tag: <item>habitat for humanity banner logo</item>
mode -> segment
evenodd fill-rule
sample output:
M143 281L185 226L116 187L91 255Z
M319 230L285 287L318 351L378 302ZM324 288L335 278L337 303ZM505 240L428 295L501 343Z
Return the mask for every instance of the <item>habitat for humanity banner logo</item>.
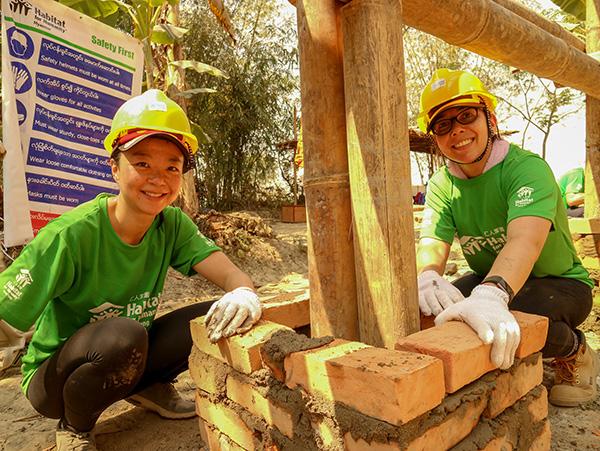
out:
M13 172L3 178L7 200L5 204L4 237L6 246L25 244L49 221L70 209L94 198L100 193L116 193L118 188L113 179L103 141L109 131L114 114L124 101L140 93L143 70L143 53L141 43L136 39L57 2L46 0L0 0L2 4L2 79L4 96L3 109L3 141L7 151L3 166Z
M26 16L32 8L32 4L27 1L23 0L12 0L9 5L10 9L12 12L20 15L24 15Z

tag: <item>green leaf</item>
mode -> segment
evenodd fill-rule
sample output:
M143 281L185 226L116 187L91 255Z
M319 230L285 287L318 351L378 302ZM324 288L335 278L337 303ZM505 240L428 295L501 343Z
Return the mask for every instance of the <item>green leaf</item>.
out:
M180 92L174 95L174 97L183 97L187 99L191 98L192 97L197 94L204 93L215 93L218 91L212 88L193 88L195 89L191 89L184 91Z
M195 122L191 121L191 129L192 133L196 136L200 145L204 145L212 143L212 139L211 138L204 130L200 125Z
M188 29L168 24L158 24L153 27L152 38L151 37L152 42L159 44L172 44L177 41L178 41L189 31Z
M118 11L119 7L116 1L112 0L57 0L62 4L89 16L100 20L105 19L114 14Z
M165 2L165 0L146 0L148 4L152 7L161 7Z
M196 61L190 60L180 60L168 63L171 65L185 69L192 69L199 73L207 73L213 76L227 78L229 78L227 74L215 67L207 64Z
M562 9L566 13L570 14L574 16L580 20L584 21L586 17L586 5L585 0L552 0L552 2Z

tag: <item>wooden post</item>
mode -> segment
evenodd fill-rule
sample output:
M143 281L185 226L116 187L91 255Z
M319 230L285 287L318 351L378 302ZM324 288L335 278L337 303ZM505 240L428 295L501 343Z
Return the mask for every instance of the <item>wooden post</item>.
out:
M397 0L354 0L342 8L342 33L344 41L344 77L348 149L353 215L355 259L357 279L360 341L375 346L393 348L398 339L419 330L419 312L417 292L415 253L406 97L404 78L401 2Z
M600 63L584 53L569 45L562 39L554 36L492 0L402 0L403 16L404 22L408 25L438 37L449 43L501 62L552 80L562 85L574 88L600 99Z
M313 336L333 335L351 340L359 340L358 328L353 246L352 241L350 195L346 143L342 58L342 53L337 24L339 9L334 0L297 0L297 12L300 58L303 145L305 154L304 184L308 217L308 256L309 268L311 327Z
M584 213L585 218L600 218L600 208L598 190L600 187L600 99L589 96L586 97L586 158L585 181L585 190ZM600 0L587 0L586 11L586 47L588 53L600 52Z

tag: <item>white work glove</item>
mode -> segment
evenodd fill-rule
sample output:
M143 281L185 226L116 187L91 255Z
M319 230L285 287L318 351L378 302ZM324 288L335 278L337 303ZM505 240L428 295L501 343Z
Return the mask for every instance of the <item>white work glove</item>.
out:
M226 294L212 305L205 319L209 340L214 343L224 337L228 337L238 333L243 333L251 329L254 324L260 319L262 311L260 300L255 292L251 288L245 287L239 287Z
M418 277L418 283L419 305L421 312L426 316L434 315L436 316L442 312L443 310L464 299L464 297L458 288L457 288L433 270L428 270L421 273Z
M520 329L518 323L508 309L509 295L497 287L486 285L478 285L472 291L471 295L462 302L452 305L436 317L435 324L439 325L452 320L463 321L473 328L481 340L486 344L492 343L491 358L494 365L502 369L506 369L513 365L515 352L520 341Z

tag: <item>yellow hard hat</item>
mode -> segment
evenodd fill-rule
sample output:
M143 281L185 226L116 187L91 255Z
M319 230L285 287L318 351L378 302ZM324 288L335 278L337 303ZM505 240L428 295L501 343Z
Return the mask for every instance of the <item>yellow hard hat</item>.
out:
M165 93L156 89L150 89L142 94L127 100L117 111L112 121L111 130L104 140L104 146L110 155L123 141L132 146L132 138L139 135L135 143L148 136L164 134L168 138L177 143L187 152L186 158L196 152L198 148L197 138L192 134L190 124L186 114L178 104L167 97ZM150 133L146 131L155 131Z
M417 120L419 128L424 132L429 132L430 125L436 116L443 110L442 106L447 107L459 105L481 105L483 102L487 108L493 113L497 104L497 100L495 96L490 93L476 76L466 71L442 68L435 71L431 79L422 91L420 102L420 110Z

